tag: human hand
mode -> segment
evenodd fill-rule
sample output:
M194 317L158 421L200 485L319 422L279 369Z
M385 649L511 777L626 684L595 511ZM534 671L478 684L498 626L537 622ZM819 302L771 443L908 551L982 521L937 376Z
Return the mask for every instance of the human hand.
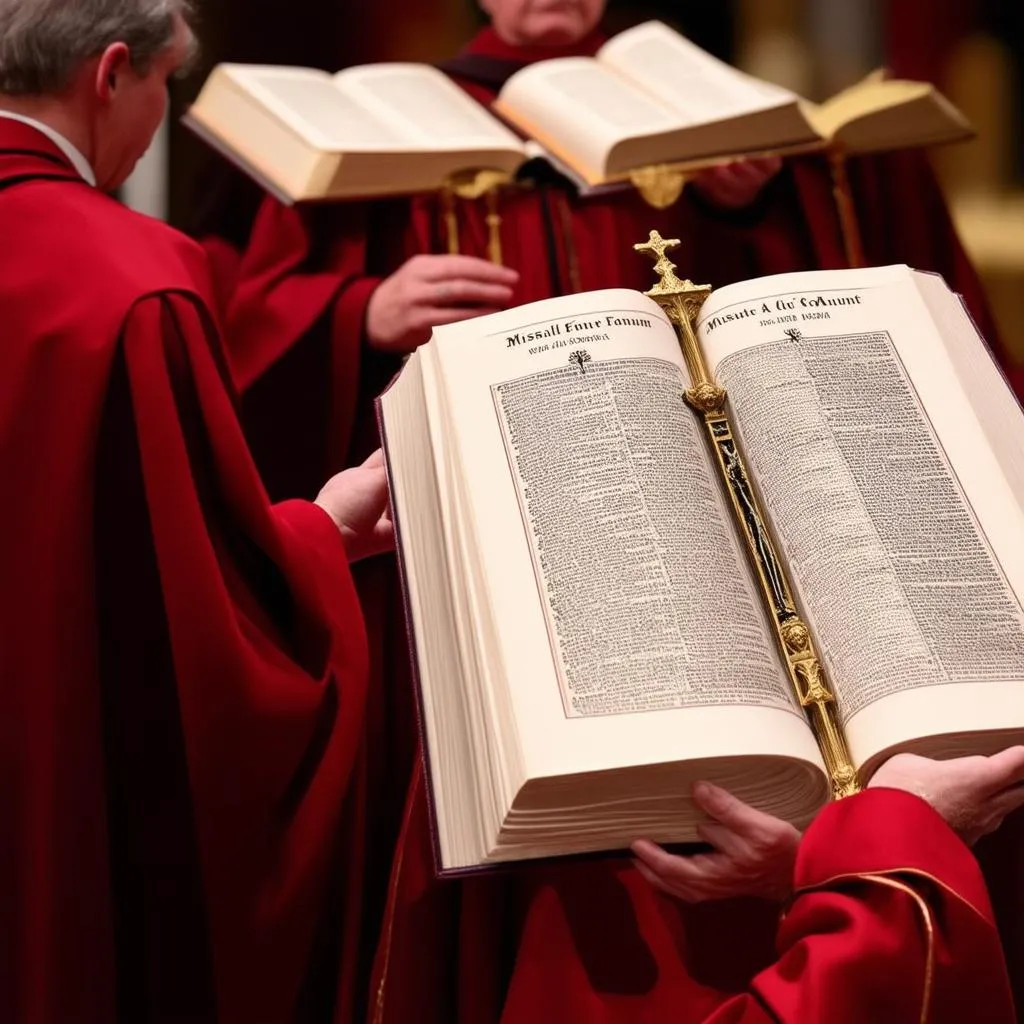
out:
M969 845L997 829L1008 814L1024 804L1024 746L1015 746L989 757L977 756L940 761L909 754L899 754L886 761L875 773L868 785L902 790L924 798Z
M637 869L655 887L688 903L742 896L758 896L782 902L790 895L800 832L793 826L747 805L719 787L706 783L696 783L693 792L695 802L714 820L697 825L701 838L714 847L714 852L677 857L645 839L632 844Z
M388 506L388 491L382 450L378 450L359 466L348 469L332 477L320 491L315 503L328 513L341 533L350 563L391 550L394 545L394 532Z
M782 160L778 156L758 159L743 160L715 166L699 172L693 180L692 184L706 200L722 208L736 210L750 205L769 181L778 173L782 166Z
M429 339L432 327L494 312L506 307L512 300L514 286L520 277L516 271L479 258L459 255L418 255L411 258L374 290L367 307L366 332L371 345L380 350L401 354L410 352Z

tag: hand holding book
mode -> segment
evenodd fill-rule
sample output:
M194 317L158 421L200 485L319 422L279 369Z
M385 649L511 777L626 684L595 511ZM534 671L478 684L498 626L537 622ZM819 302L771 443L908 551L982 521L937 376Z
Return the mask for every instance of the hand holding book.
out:
M687 902L698 902L748 896L784 901L792 891L793 870L801 833L790 824L747 805L723 789L708 783L697 783L694 787L694 803L707 814L709 820L698 824L698 836L713 848L712 852L683 856L673 855L648 840L635 840L631 846L638 870L652 885L669 895Z
M686 856L674 855L645 839L632 843L637 868L650 884L667 895L691 903L750 896L782 902L790 897L800 834L792 825L745 805L723 789L700 782L694 788L694 801L711 819L697 826L701 839L712 846L714 851ZM925 799L968 845L997 830L1008 815L1024 805L1024 747L1016 746L987 757L970 757L941 761L900 753L879 767L869 786L902 790Z

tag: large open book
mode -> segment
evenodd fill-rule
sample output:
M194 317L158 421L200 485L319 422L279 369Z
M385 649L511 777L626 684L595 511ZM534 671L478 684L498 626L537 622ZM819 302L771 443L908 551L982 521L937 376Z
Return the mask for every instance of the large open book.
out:
M283 199L291 201L422 192L441 188L452 176L487 169L511 175L529 159L545 154L580 185L590 187L626 179L633 172L656 164L694 166L766 151L797 151L839 142L851 153L948 142L969 137L972 131L963 116L928 84L871 78L818 107L783 89L748 76L715 59L660 22L648 22L623 33L606 43L596 58L561 58L530 65L513 75L502 90L494 109L527 138L521 139L434 68L415 64L391 63L350 68L335 75L309 69L229 64L216 66L187 115L186 123Z
M830 782L814 735L793 693L703 425L681 396L691 384L674 330L657 304L638 292L608 290L546 301L435 330L379 402L416 665L440 867L448 872L501 861L625 847L635 837L691 842L698 816L688 794L695 779L716 781L753 805L801 825L830 797ZM891 267L784 275L721 288L706 301L696 330L709 366L728 392L733 426L801 612L818 643L854 762L865 779L891 752L909 750L940 756L993 751L1024 736L1024 417L957 297L936 276Z

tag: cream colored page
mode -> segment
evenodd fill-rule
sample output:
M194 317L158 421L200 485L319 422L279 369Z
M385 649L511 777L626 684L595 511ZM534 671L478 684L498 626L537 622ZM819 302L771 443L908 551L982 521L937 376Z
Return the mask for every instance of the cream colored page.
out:
M973 130L964 115L928 83L883 78L876 74L842 92L819 106L807 105L804 113L823 137L836 137L855 152L922 144L936 140L950 141L971 136Z
M384 63L347 69L334 76L336 89L386 123L405 144L433 150L452 150L498 148L520 151L523 145L517 137L441 72L426 65L407 63Z
M675 336L657 306L636 292L607 291L537 304L437 331L439 363L463 476L470 481L468 512L501 652L512 687L513 708L529 776L544 775L622 765L744 753L786 754L819 763L814 741L792 702L751 580L744 567L696 420L682 402L683 372Z
M502 89L499 99L500 107L532 132L536 131L542 143L554 140L562 154L571 156L593 172L600 175L612 146L627 138L670 131L682 127L679 116L628 79L588 58L561 58L534 64L514 74Z
M354 99L339 92L327 74L307 69L263 66L224 65L217 70L255 97L278 118L291 126L316 148L328 151L400 149L407 145L394 126L383 121Z
M863 762L873 751L910 738L949 731L1024 726L1024 512L1004 478L907 268L786 275L723 289L704 308L699 329L713 367L730 394L737 427L806 612L820 640L826 665L841 700L855 759Z
M819 132L826 138L836 134L842 126L872 115L884 109L910 104L927 96L933 87L926 83L901 80L888 80L875 75L845 90L823 103L808 111L808 115Z
M598 57L602 63L619 71L671 108L686 126L710 123L794 103L799 99L794 93L780 87L751 77L716 59L661 22L653 21L635 27L619 34L602 47Z

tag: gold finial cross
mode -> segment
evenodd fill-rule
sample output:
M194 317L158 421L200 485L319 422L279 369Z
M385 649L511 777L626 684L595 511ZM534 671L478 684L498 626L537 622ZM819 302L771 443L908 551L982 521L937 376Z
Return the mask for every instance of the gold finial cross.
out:
M692 285L679 279L675 273L675 265L666 255L667 251L680 245L680 239L664 239L657 230L651 230L648 242L633 244L636 251L645 253L655 260L654 270L659 276L659 283L647 294L672 294L688 290Z
M644 294L655 300L676 327L693 386L686 394L687 401L708 415L720 415L726 397L724 390L714 384L709 375L695 333L694 324L703 303L712 290L711 285L696 285L688 280L682 280L675 274L675 264L668 259L666 251L681 244L678 239L664 239L657 230L651 230L647 243L634 243L634 249L656 259L654 268L659 277L658 283Z

